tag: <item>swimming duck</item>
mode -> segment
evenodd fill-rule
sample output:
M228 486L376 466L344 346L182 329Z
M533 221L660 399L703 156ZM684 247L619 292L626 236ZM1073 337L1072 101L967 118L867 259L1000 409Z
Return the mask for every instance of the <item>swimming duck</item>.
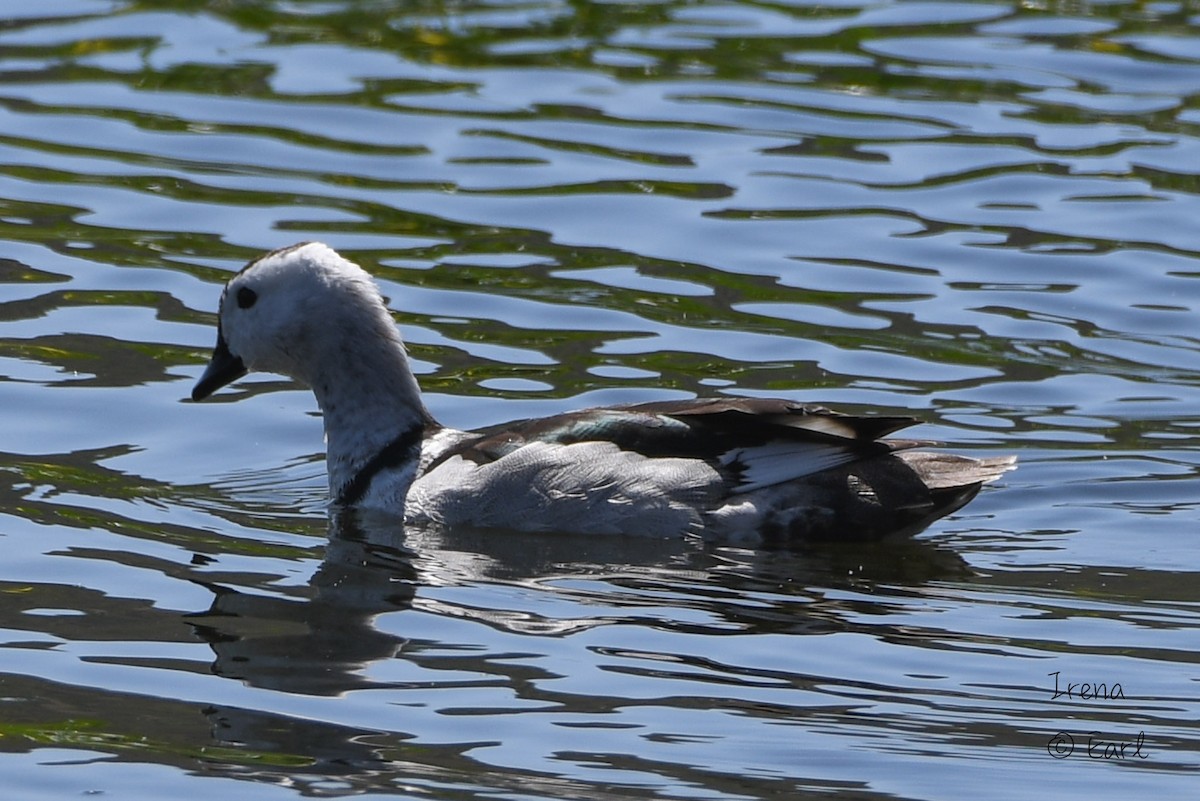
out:
M336 505L379 509L404 516L407 524L589 533L676 536L690 533L741 540L872 539L897 531L914 532L967 503L986 484L1015 466L1015 457L977 459L922 449L932 443L884 437L919 421L907 416L853 416L781 399L723 398L655 402L589 409L467 432L439 425L424 405L399 332L371 275L324 244L307 242L274 251L254 260L230 279L221 296L216 344L210 362L191 392L197 402L252 370L283 374L311 388L324 417L330 496Z

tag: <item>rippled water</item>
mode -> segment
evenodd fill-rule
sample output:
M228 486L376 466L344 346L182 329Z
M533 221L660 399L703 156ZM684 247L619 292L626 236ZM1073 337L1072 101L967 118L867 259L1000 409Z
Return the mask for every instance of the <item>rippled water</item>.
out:
M424 798L961 798L969 783L985 798L1193 797L1200 763L1200 492L1200 344L1195 325L1200 274L1200 10L1182 3L692 2L117 2L56 0L3 5L0 50L0 777L24 799L99 796L140 800L225 792L238 800L379 793ZM862 411L909 411L928 421L921 433L972 454L1019 453L1022 468L912 541L787 553L659 542L398 532L370 521L327 519L320 423L312 396L273 376L252 377L204 406L184 401L213 344L216 301L225 278L260 251L308 238L328 241L378 275L417 362L433 413L464 427L588 405L716 393L779 395Z

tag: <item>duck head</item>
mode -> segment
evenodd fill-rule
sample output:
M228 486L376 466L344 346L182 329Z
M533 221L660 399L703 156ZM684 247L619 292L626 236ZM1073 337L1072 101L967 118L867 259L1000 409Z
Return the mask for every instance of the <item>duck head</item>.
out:
M249 263L227 283L220 300L217 341L208 366L190 394L196 402L252 371L280 373L316 390L324 367L343 363L353 353L380 343L400 347L398 334L371 275L324 244L309 242L274 251Z

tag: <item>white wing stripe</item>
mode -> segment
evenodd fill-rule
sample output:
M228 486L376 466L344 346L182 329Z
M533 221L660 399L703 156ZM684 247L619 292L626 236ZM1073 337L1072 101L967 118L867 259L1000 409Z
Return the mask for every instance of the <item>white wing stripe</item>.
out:
M718 462L725 466L738 465L741 471L741 481L733 489L733 493L743 493L790 481L842 465L855 460L857 456L853 449L834 444L775 441L763 445L734 449L725 453Z

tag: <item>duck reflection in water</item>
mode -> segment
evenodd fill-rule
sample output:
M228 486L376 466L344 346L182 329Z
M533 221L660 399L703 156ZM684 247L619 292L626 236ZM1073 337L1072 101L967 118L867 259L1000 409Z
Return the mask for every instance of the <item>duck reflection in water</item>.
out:
M331 516L326 552L307 584L264 595L260 582L206 584L213 593L212 607L187 619L214 652L213 673L251 686L295 695L330 696L384 690L380 731L369 732L303 716L223 704L204 709L216 740L263 753L319 755L316 761L302 771L293 764L280 774L293 782L334 776L364 789L394 772L397 759L414 771L435 771L434 779L479 777L479 763L469 755L474 743L412 744L421 721L409 719L404 707L446 702L446 688L500 692L519 701L572 710L581 699L557 694L535 678L555 676L537 657L538 638L558 639L612 624L709 638L741 633L817 635L865 629L859 615L869 614L871 632L886 635L888 606L864 600L863 589L873 583L902 584L918 592L923 583L967 576L970 570L953 551L928 541L897 538L864 548L846 543L808 544L795 549L744 549L680 539L662 540L491 531L401 528L394 517L342 509ZM509 645L494 645L518 634L525 658L513 660ZM525 791L538 777L520 773L517 790ZM907 636L901 615L895 625L897 637ZM273 769L264 764L255 770L269 780ZM496 783L514 782L513 776L497 775Z
M187 617L194 630L215 652L214 673L256 686L309 695L330 695L392 685L369 678L365 668L381 660L400 658L423 662L429 643L382 631L375 623L379 615L414 610L473 620L505 631L552 636L615 623L645 623L644 609L662 606L664 591L686 608L702 607L717 631L731 623L757 631L809 634L837 631L848 602L824 595L824 590L879 582L911 584L969 576L969 567L951 550L923 540L896 537L864 548L846 543L807 543L784 549L744 549L696 541L539 534L472 529L402 529L394 517L357 510L339 510L332 515L324 558L305 587L287 589L287 597L246 591L225 583L206 583L214 595L210 609ZM443 593L422 599L422 588L477 586L482 584L519 585L545 594L553 610L569 614L540 615L525 609L482 608L448 601ZM748 593L778 593L774 607L744 600ZM654 627L695 630L697 624L658 619ZM483 671L495 669L482 657L476 666Z

